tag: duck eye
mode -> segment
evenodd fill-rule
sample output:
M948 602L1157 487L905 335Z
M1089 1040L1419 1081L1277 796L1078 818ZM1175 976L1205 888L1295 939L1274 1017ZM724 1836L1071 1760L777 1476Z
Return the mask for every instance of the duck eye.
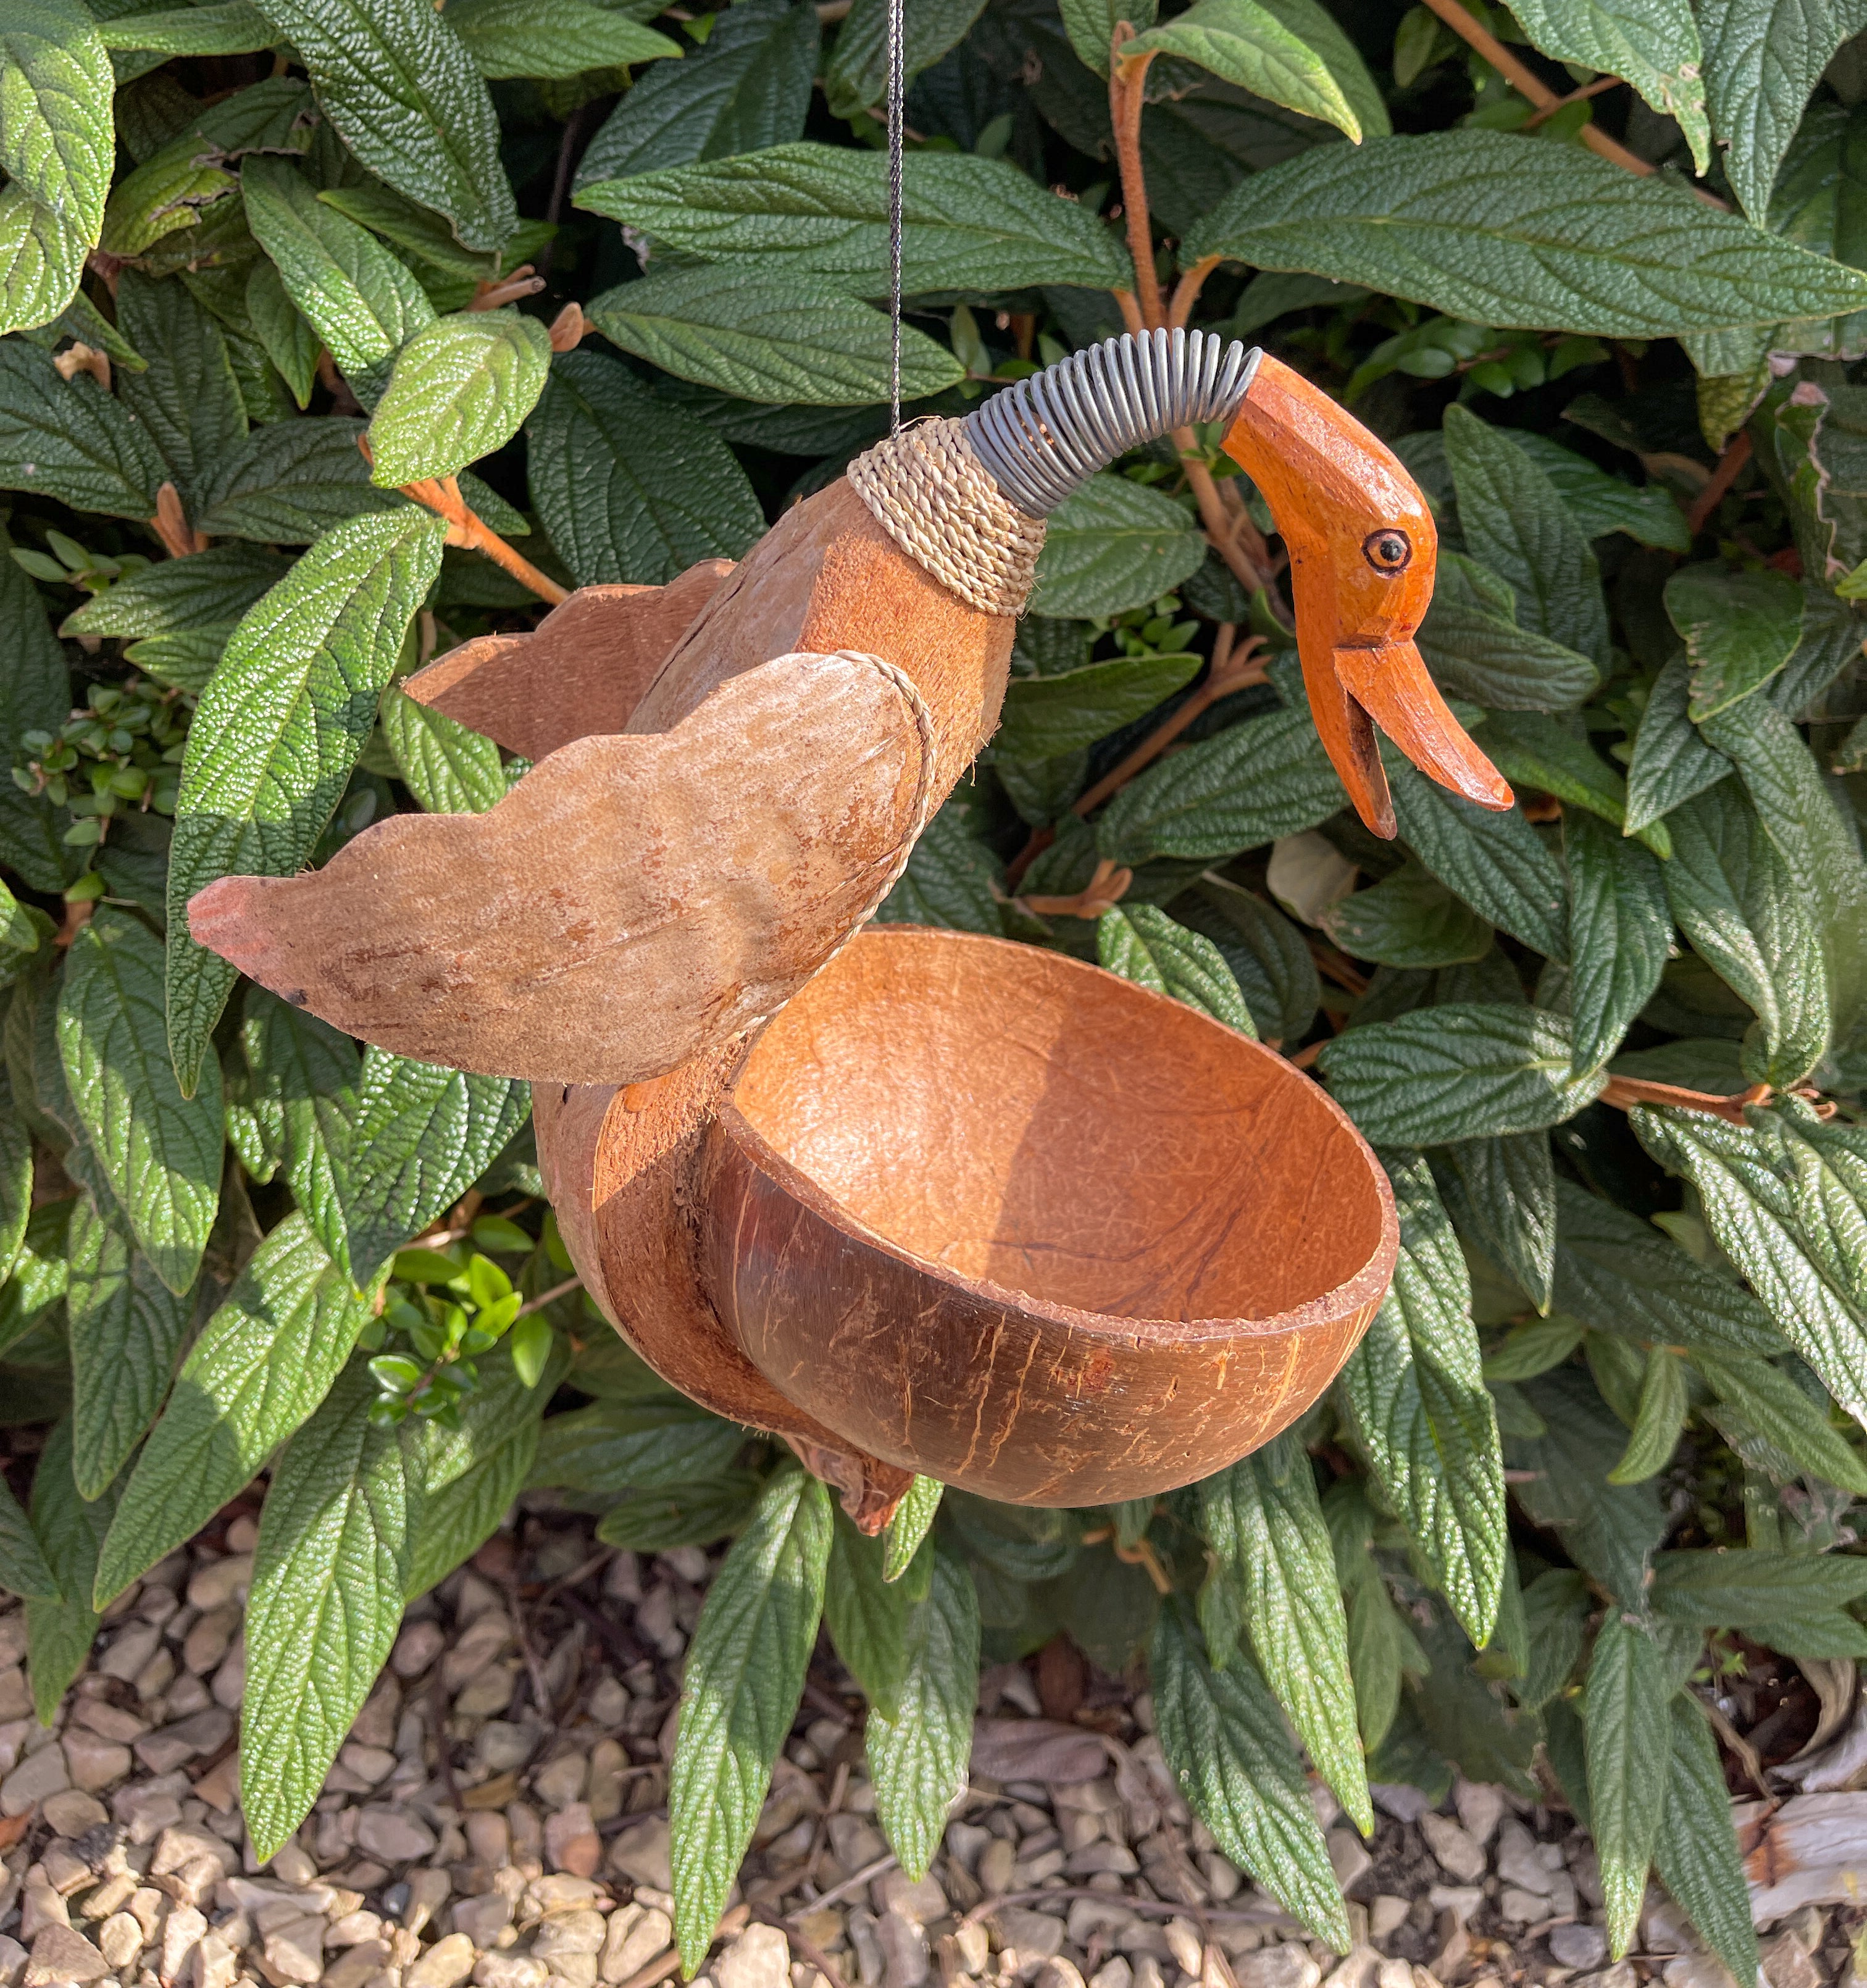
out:
M1408 536L1399 529L1389 528L1372 532L1364 542L1362 550L1369 563L1378 572L1391 575L1403 570L1410 562L1412 548Z

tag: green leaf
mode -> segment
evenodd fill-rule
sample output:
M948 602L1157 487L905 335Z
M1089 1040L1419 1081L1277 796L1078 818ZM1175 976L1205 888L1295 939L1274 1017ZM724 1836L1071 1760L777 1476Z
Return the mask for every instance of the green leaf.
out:
M35 1471L31 1503L32 1525L62 1601L28 1596L25 1607L28 1664L36 1711L42 1726L52 1724L65 1692L85 1663L100 1620L88 1599L100 1550L118 1502L117 1493L107 1489L90 1503L79 1496L73 1476L74 1441L72 1418L66 1416L50 1430Z
M508 792L509 783L497 746L489 739L465 727L440 712L417 702L394 685L384 693L381 716L383 734L401 778L424 810L433 812L482 812L495 805Z
M679 1486L729 1469L746 1442L746 1431L682 1398L665 1397L636 1401L607 1401L550 1418L543 1428L530 1480L531 1485L608 1496L623 1489L658 1490Z
M228 454L238 447L248 432L247 418L221 327L179 282L153 282L131 269L120 276L117 293L119 323L150 362L144 371L125 371L118 379L117 397L148 432L169 468L188 515L191 516Z
M874 1787L878 1819L905 1872L915 1882L924 1876L944 1835L949 1809L965 1787L978 1694L980 1638L979 1607L972 1573L964 1563L928 1543L917 1550L931 1561L931 1578L908 1614L902 1635L902 1662L891 1712L871 1702L864 1737Z
M1542 1574L1524 1590L1523 1598L1529 1662L1522 1679L1510 1687L1519 1703L1527 1710L1541 1710L1565 1689L1581 1652L1590 1610L1590 1597L1584 1577L1573 1569L1558 1568Z
M1069 42L1079 60L1099 77L1108 77L1113 32L1117 22L1125 21L1141 32L1152 28L1158 14L1158 0L1060 0L1060 10Z
M1625 782L1621 774L1593 748L1579 716L1521 711L1486 717L1483 731L1485 749L1500 771L1519 786L1538 789L1621 829L1625 817ZM1644 831L1642 838L1662 858L1671 854L1669 837L1662 826Z
M1213 1671L1179 1603L1170 1603L1159 1614L1149 1661L1162 1749L1174 1780L1226 1857L1243 1868L1312 1932L1343 1952L1351 1943L1347 1920L1301 1767L1277 1704L1253 1661L1243 1653L1222 1671Z
M1424 1159L1390 1155L1385 1162L1399 1217L1400 1243L1393 1284L1367 1334L1343 1370L1338 1392L1385 1503L1402 1517L1427 1559L1462 1625L1476 1642L1488 1641L1495 1625L1508 1549L1499 1434L1491 1398L1483 1381L1466 1265Z
M854 295L878 299L889 293L888 184L885 157L808 141L616 180L583 184L576 205L614 219L667 246L710 259L755 259L766 272L801 272L834 279ZM1050 283L1101 289L1128 287L1132 267L1115 234L1082 205L1050 191L1005 162L955 153L912 153L903 161L902 282L905 293L1021 289Z
M1649 850L1618 834L1591 813L1571 809L1564 817L1564 850L1570 884L1571 961L1568 999L1574 1029L1574 1068L1576 1074L1600 1067L1615 1053L1632 1023L1658 989L1673 937L1673 919L1661 865Z
M353 1270L365 1280L399 1248L463 1195L526 1120L530 1107L529 1088L522 1082L463 1073L399 1057L372 1046L364 1057L343 1196Z
M297 1205L325 1251L340 1268L349 1268L348 1234L343 1211L351 1131L357 1111L361 1065L355 1045L338 1031L255 985L249 987L244 1004L241 1042L251 1081L251 1104L276 1152Z
M1692 674L1688 715L1696 723L1751 695L1785 667L1801 639L1803 593L1796 581L1775 570L1730 573L1720 562L1685 567L1667 580L1664 596L1669 617L1686 644Z
M1710 161L1710 135L1703 70L1704 56L1696 22L1686 0L1590 0L1574 7L1553 6L1548 0L1525 0L1518 22L1541 52L1559 61L1625 79L1656 112L1676 120L1690 147L1696 170L1703 174Z
M198 1338L182 1365L167 1408L144 1445L129 1480L121 1512L107 1538L97 1571L96 1601L104 1605L159 1560L188 1540L257 1473L275 1449L323 1400L370 1314L368 1305L322 1248L303 1215L293 1213L269 1233Z
M86 374L63 380L46 351L22 339L0 340L0 488L40 493L78 509L142 520L154 515L157 489L170 474L146 431Z
M1727 176L1744 209L1760 222L1767 216L1777 171L1821 74L1842 44L1867 27L1867 8L1858 0L1703 0L1699 11L1705 55L1705 82L1712 129L1722 148ZM1821 316L1827 312L1786 307L1777 316Z
M826 279L781 272L771 276L733 265L712 265L657 273L605 292L586 308L590 320L614 343L674 375L748 401L854 406L888 400L891 388L891 328L884 314L843 292ZM910 325L901 332L901 391L904 400L924 398L959 381L964 370L950 353Z
M1355 958L1406 968L1435 968L1480 958L1490 948L1493 936L1492 926L1418 863L1410 861L1376 884L1338 901L1322 916L1322 927L1344 951Z
M1057 506L1050 519L1030 607L1034 613L1064 618L1108 617L1152 602L1188 579L1205 556L1205 540L1192 514L1158 492L1105 471L1093 475Z
M900 1581L907 1572L932 1527L945 1487L938 1479L916 1475L891 1518L884 1535L884 1581L892 1583Z
M658 1553L685 1545L707 1545L739 1531L748 1520L762 1486L758 1478L749 1472L735 1472L698 1483L678 1483L658 1489L627 1492L599 1519L597 1533L606 1543L632 1551Z
M59 632L67 636L105 636L128 639L231 627L289 568L289 562L266 550L235 543L158 562L120 580L65 619Z
M1821 939L1808 904L1745 795L1734 782L1716 786L1676 810L1670 818L1676 854L1662 872L1672 915L1696 951L1757 1013L1757 1021L1745 1040L1744 1064L1754 1079L1784 1087L1804 1076L1828 1046L1831 1020Z
M748 1526L730 1550L709 1590L688 1653L668 1795L678 1938L686 1970L698 1969L758 1819L774 1763L796 1712L821 1612L832 1530L830 1493L820 1481L786 1462L766 1482Z
M1651 690L1634 739L1629 770L1625 831L1632 834L1669 814L1675 808L1723 779L1732 770L1731 762L1706 742L1688 714L1693 664L1683 653L1665 664Z
M488 90L459 36L425 0L258 0L260 11L297 50L309 72L320 109L358 161L397 191L449 217L458 239L470 248L497 249L518 225L516 208L499 156L499 129Z
M1785 1453L1801 1469L1860 1496L1867 1496L1867 1462L1834 1427L1827 1412L1811 1399L1789 1375L1764 1360L1732 1356L1700 1347L1691 1349L1689 1356L1727 1411L1734 1411L1748 1431L1759 1435Z
M1332 124L1358 144L1362 138L1362 125L1321 56L1257 0L1199 0L1184 13L1139 36L1121 51L1125 63L1143 55L1167 56L1190 63L1272 103Z
M421 327L396 353L388 382L372 416L367 436L373 457L372 481L383 489L450 475L499 448L516 433L543 390L551 357L548 333L542 322L511 309L456 313Z
M276 265L266 259L255 263L249 275L244 298L249 321L266 356L282 377L300 410L309 405L322 345L315 330L293 303ZM224 462L217 466L216 488L224 482L228 467Z
M1361 127L1363 138L1391 136L1392 126L1382 94L1351 38L1320 0L1260 0L1266 10L1321 58Z
M1546 472L1507 435L1456 404L1446 410L1443 424L1447 458L1458 492L1460 521L1470 551L1510 586L1520 624L1581 654L1605 671L1608 655L1608 620L1598 566L1585 538Z
M248 1658L241 1726L242 1804L259 1859L269 1859L307 1814L386 1658L402 1616L404 1588L421 1516L422 1487L397 1428L378 1426L370 1416L377 1391L364 1365L356 1364L288 1445L275 1469L261 1518L247 1608Z
M200 1089L191 1098L182 1096L165 1049L161 946L140 920L107 908L93 918L72 943L58 1004L58 1040L65 1073L87 1138L152 1268L172 1292L185 1293L194 1281L218 1209L224 1139L218 1063L207 1059Z
M0 1067L0 1280L10 1275L24 1241L31 1216L34 1172L30 1128L16 1108L9 1074Z
M1780 1613L1845 1610L1867 1593L1867 1564L1849 1556L1788 1554L1753 1549L1742 1551L1680 1550L1660 1554L1656 1558L1652 1598L1656 1608L1673 1621L1704 1627L1767 1625Z
M1583 1700L1592 1831L1600 1861L1611 1954L1618 1960L1631 1942L1644 1901L1646 1882L1668 1784L1672 1748L1670 1702L1673 1690L1665 1660L1651 1632L1631 1618L1611 1612L1598 1633Z
M256 427L224 463L196 526L208 536L284 545L309 543L333 525L361 512L401 509L406 501L372 486L368 465L356 445L365 427L360 421L340 417L309 417Z
M109 56L90 14L75 0L12 0L0 31L0 166L22 198L29 198L84 252L97 245L115 155L111 112L115 80ZM0 312L0 330L11 331L47 322L63 312L77 287L74 272L63 296L39 292L30 312Z
M331 529L242 619L200 702L184 761L169 876L168 1031L176 1070L191 1085L238 971L186 936L188 900L210 882L226 874L293 875L309 860L374 726L377 701L394 668L408 624L438 573L446 526L441 519L411 505L390 513L355 517Z
M833 116L850 120L881 104L885 93L888 36L886 0L857 0L840 29L824 75L827 103ZM925 0L910 18L904 9L901 66L907 81L935 64L965 37L983 10L983 0Z
M57 1603L62 1599L57 1581L48 1565L29 1520L6 1486L0 1483L0 1589L26 1600Z
M1215 254L1264 270L1300 270L1408 298L1470 323L1625 337L1646 337L1847 312L1867 306L1867 278L1717 212L1657 177L1642 179L1592 155L1513 134L1470 130L1368 140L1358 148L1324 147L1246 178L1183 238L1182 267Z
M498 1446L475 1459L462 1474L437 1490L431 1487L423 1500L421 1525L412 1543L403 1590L404 1600L411 1602L434 1587L472 1555L498 1528L526 1486L537 1445L539 1428L535 1419ZM438 1427L431 1422L421 1424L424 1431Z
M254 53L272 48L280 37L250 0L218 0L218 3L157 9L99 22L99 34L105 48L113 50L157 52L167 56L210 56Z
M1349 1668L1347 1625L1328 1529L1324 1521L1310 1459L1297 1437L1288 1432L1199 1486L1201 1526L1209 1547L1243 1591L1245 1621L1258 1662L1315 1764L1365 1835L1372 1832L1373 1817L1358 1731L1355 1698Z
M1552 1301L1557 1213L1555 1181L1549 1138L1541 1131L1500 1138L1460 1141L1436 1151L1433 1157L1436 1178L1460 1231L1510 1273L1541 1312L1547 1314Z
M1179 922L1214 940L1250 1005L1258 1037L1270 1043L1296 1042L1307 1033L1321 996L1314 957L1296 925L1262 899L1209 873L1189 892L1174 900L1174 914Z
M245 161L240 177L245 217L255 237L276 266L289 297L320 336L337 366L367 405L382 391L393 356L414 333L435 320L434 309L411 272L364 228L320 201L309 181L289 160L255 156Z
M58 320L78 292L89 251L79 230L54 210L34 201L23 187L11 183L0 191L0 334L39 326Z
M1382 754L1402 837L1430 871L1481 916L1549 958L1567 958L1565 881L1558 858L1524 816L1520 806L1502 815L1481 809L1431 782L1389 748Z
M1672 491L1657 480L1637 488L1534 430L1513 429L1510 438L1545 472L1585 537L1591 540L1618 530L1640 543L1684 553L1691 549L1685 516Z
M1571 1075L1572 1033L1568 1018L1537 1009L1500 1003L1455 1002L1419 1009L1394 1019L1356 1026L1326 1043L1318 1060L1334 1094L1365 1136L1378 1144L1438 1145L1458 1140L1540 1130L1569 1117L1599 1094L1608 1080L1605 1072Z
M1469 697L1492 711L1568 709L1583 702L1599 684L1600 674L1589 658L1517 623L1516 600L1510 584L1478 562L1442 547L1433 601L1418 634L1420 652L1437 681L1451 695Z
M845 1514L836 1514L824 1601L824 1621L837 1655L872 1706L891 1719L901 1716L898 1694L905 1670L907 1623L922 1587L913 1580L885 1582L883 1542L861 1534Z
M489 78L521 77L567 79L593 69L633 65L683 55L680 44L631 19L627 13L585 0L453 0L446 20L464 43L481 74Z
M1003 937L1004 928L998 888L1002 884L1003 865L974 830L978 803L962 793L949 797L915 846L902 875L875 915L878 922L901 922L932 925Z
M61 1305L67 1284L66 1232L73 1200L67 1199L46 1205L32 1212L5 1285L0 1288L0 1349L14 1346L47 1323L56 1323L56 1308Z
M1706 1717L1689 1694L1681 1692L1670 1701L1672 1738L1666 1790L1653 1848L1654 1864L1667 1889L1689 1915L1696 1929L1738 1980L1753 1980L1758 1968L1757 1941L1747 1905L1747 1886L1718 1750Z
M1111 910L1098 921L1097 943L1099 962L1107 969L1174 999L1255 1040L1256 1030L1248 1007L1223 954L1213 940L1179 925L1157 907L1138 904Z
M1114 658L1051 676L1013 678L1007 686L1002 722L994 741L995 752L1014 760L1040 760L1074 752L1136 721L1189 683L1203 666L1203 658L1192 654Z
M765 532L764 516L748 478L725 443L685 411L645 390L623 367L594 353L579 351L557 358L526 431L531 496L545 529L580 586L624 582L663 585L702 559L740 557Z
M820 26L810 0L736 0L736 5L718 15L701 49L651 71L634 85L584 151L577 183L579 189L603 181L754 151L801 137L818 63Z
M1649 1153L1697 1188L1705 1220L1719 1246L1751 1286L1768 1313L1847 1412L1867 1425L1867 1333L1863 1333L1860 1303L1867 1254L1859 1246L1863 1226L1855 1154L1779 1113L1752 1112L1750 1124L1739 1127L1704 1114L1641 1106L1629 1114L1631 1125ZM1838 1156L1841 1171L1828 1163L1830 1152Z
M1305 710L1287 709L1245 721L1162 759L1121 790L1098 819L1095 839L1099 854L1132 867L1163 855L1211 861L1314 827L1342 806L1342 791Z
M1685 1363L1668 1347L1656 1347L1649 1352L1630 1438L1625 1453L1608 1477L1614 1484L1637 1483L1655 1476L1669 1463L1683 1430L1689 1407Z
M94 1499L107 1486L155 1418L169 1388L194 1308L192 1293L178 1297L164 1283L117 1209L98 1209L81 1193L72 1212L66 1307L72 1365L75 1476L80 1496Z
M1623 1209L1567 1181L1558 1181L1554 1296L1558 1307L1601 1332L1620 1332L1645 1342L1727 1349L1733 1353L1769 1356L1783 1350L1784 1343L1759 1301L1722 1270L1697 1262L1659 1229Z

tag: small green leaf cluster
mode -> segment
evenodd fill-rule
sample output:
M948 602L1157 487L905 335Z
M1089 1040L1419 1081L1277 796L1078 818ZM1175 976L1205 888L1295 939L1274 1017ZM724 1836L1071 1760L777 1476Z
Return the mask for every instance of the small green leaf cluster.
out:
M134 674L122 683L93 683L87 687L86 706L72 715L56 733L31 729L20 736L21 759L11 769L15 785L31 798L45 795L54 808L66 810L76 818L61 837L67 847L95 848L105 840L113 820L133 810L172 817L176 810L190 710L182 694Z

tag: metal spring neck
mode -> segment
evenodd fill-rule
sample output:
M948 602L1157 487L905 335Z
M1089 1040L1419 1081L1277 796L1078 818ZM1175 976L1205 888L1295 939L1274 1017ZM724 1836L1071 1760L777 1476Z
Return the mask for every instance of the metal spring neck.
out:
M1117 336L1084 350L1003 391L963 418L966 440L1007 499L1031 518L1043 518L1093 475L1128 451L1185 426L1233 417L1249 390L1262 351L1202 331L1175 330Z

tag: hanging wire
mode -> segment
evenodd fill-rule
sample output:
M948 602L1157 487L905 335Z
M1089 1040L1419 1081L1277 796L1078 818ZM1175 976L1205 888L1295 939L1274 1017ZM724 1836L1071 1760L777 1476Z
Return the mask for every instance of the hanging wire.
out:
M903 133L905 86L904 0L888 0L888 83L887 97L890 212L890 266L891 328L891 434L901 428L903 195Z

